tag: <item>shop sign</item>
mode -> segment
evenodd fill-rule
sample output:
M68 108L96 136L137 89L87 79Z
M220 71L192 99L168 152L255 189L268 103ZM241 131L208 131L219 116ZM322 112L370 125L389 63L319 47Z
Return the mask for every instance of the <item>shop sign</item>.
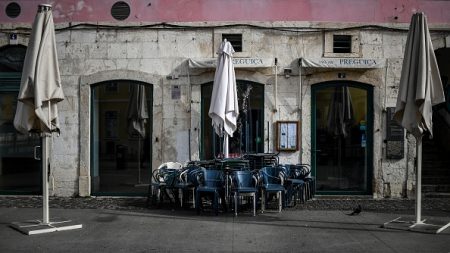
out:
M233 58L233 63L235 68L266 68L274 66L273 62L274 60L270 58ZM217 58L205 58L201 59L189 59L189 67L192 68L216 68Z
M384 65L384 61L381 59L356 58L331 58L309 59L301 58L301 67L312 68L362 68L360 69L369 68L382 68Z

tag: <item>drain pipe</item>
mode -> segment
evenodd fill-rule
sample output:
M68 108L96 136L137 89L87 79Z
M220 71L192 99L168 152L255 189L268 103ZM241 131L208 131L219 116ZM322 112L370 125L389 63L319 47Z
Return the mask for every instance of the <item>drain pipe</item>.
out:
M274 107L273 112L276 113L278 109L277 98L277 92L278 86L277 81L278 69L277 71L278 67L277 69L278 60L279 59L275 58L275 83L274 100Z
M301 61L302 63L302 58L299 58L298 64L299 72L299 77L298 75L299 80L299 84L298 101L298 109L300 125L299 134L300 141L299 139L300 144L299 151L299 163L302 163L302 151L301 144L304 142L301 140L302 136L302 128L303 124L302 119L302 112L303 114L302 107L302 66Z

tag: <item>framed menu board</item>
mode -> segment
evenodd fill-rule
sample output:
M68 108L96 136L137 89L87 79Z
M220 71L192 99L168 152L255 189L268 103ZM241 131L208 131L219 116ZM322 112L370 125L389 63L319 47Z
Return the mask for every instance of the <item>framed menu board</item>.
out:
M276 146L277 151L295 151L299 150L299 140L298 136L299 130L299 122L297 121L277 121L276 124L277 141Z

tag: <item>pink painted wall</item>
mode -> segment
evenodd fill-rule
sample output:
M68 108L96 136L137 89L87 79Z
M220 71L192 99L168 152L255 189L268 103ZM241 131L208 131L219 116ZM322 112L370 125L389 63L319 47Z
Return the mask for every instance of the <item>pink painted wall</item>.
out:
M450 24L450 1L424 0L120 0L131 4L131 15L125 22L180 22L203 21L232 21L236 22L257 21L304 21L337 22L390 23L409 23L412 13L419 11L425 12L429 23L437 23ZM32 23L38 3L51 3L54 9L53 13L55 22L115 22L110 13L111 6L119 0L13 0L0 0L0 23ZM16 18L9 18L5 13L5 7L11 2L16 2L22 6L22 14Z

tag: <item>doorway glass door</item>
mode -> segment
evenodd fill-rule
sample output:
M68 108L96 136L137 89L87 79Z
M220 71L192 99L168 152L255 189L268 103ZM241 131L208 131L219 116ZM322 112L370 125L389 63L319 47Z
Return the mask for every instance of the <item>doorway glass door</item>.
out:
M313 104L312 109L312 136L313 140L312 153L313 174L315 174L317 183L317 193L322 194L371 194L372 152L372 86L350 82L333 82L313 86L312 91Z
M35 159L35 152L39 152L38 156L40 156L40 149L34 149L41 145L40 137L36 135L22 134L17 132L13 124L15 115L23 65L26 52L26 47L21 45L9 45L0 48L0 194L39 194L42 192L41 175L41 162Z
M92 88L91 146L91 184L93 195L146 195L152 169L151 149L152 123L152 86L147 84L133 81L110 81L98 84Z

